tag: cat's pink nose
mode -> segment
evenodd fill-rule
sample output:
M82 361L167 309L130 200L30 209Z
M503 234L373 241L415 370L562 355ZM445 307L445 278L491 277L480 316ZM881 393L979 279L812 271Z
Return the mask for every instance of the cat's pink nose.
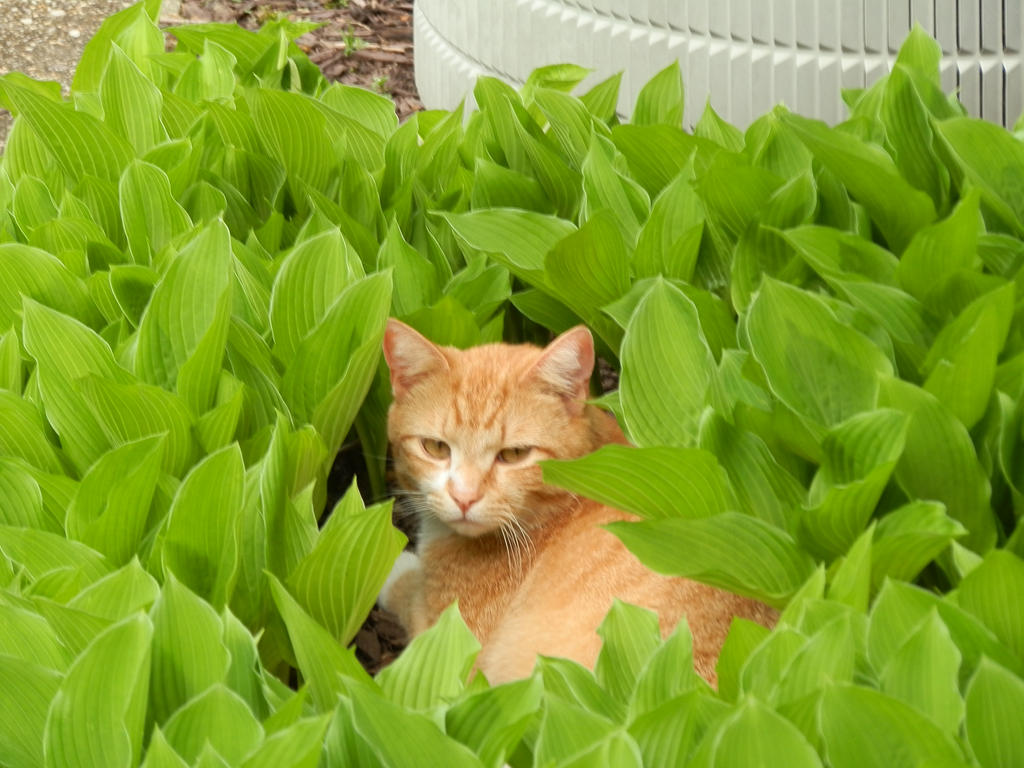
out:
M449 481L448 488L448 493L465 517L472 505L479 501L482 495L479 488L472 488L470 489L459 487Z

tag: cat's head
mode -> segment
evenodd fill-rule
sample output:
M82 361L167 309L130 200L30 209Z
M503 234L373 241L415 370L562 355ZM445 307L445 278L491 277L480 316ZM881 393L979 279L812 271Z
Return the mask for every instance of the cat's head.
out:
M594 363L593 338L583 325L567 331L544 348L528 345L489 344L465 350L438 346L396 319L388 322L383 350L389 367L394 398L387 426L399 482L419 512L440 521L460 535L475 537L518 525L529 529L559 504L565 504L566 494L543 484L538 461L550 458L574 458L595 449L594 419L611 418L584 404Z

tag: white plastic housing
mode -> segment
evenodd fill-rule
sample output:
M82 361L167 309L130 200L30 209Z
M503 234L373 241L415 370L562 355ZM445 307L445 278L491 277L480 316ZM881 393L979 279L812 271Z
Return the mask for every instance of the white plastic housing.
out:
M622 69L624 73L618 108L627 116L643 83L674 59L680 60L686 92L686 123L689 127L699 118L707 99L722 117L741 128L779 102L799 113L837 123L847 115L839 91L868 85L888 71L905 36L916 21L939 42L943 52L941 75L945 90L957 89L970 114L1011 126L1024 107L1021 53L1024 24L1021 0L416 0L414 21L416 82L425 106L451 109L468 94L477 76L492 75L520 85L532 69L546 64L572 62L595 69L584 88Z

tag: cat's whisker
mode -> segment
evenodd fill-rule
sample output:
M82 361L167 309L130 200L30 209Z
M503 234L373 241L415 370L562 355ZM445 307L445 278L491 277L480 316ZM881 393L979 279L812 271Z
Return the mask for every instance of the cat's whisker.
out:
M510 531L502 524L498 529L503 541L505 548L508 567L511 573L513 569L513 552L514 548L510 540ZM518 559L515 566L516 571L519 571Z
M500 516L500 530L510 553L515 559L514 573L518 576L522 577L525 554L527 560L532 560L535 550L532 540L521 522L513 511Z
M433 505L430 503L429 496L425 491L396 489L394 495L396 502L394 506L395 514L398 519L404 520L416 518L421 519L427 516L434 515Z

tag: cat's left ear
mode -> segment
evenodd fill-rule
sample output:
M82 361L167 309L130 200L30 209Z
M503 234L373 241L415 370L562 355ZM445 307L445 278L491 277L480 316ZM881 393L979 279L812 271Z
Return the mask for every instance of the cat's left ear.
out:
M440 370L447 370L448 363L438 347L412 328L396 319L392 318L388 320L383 341L383 352L390 371L390 377L394 397L401 398L415 384L421 379Z
M571 410L577 414L582 412L584 403L589 396L589 381L595 362L593 337L585 326L579 325L565 332L559 336L547 346L539 360L532 367L531 372L566 398Z

